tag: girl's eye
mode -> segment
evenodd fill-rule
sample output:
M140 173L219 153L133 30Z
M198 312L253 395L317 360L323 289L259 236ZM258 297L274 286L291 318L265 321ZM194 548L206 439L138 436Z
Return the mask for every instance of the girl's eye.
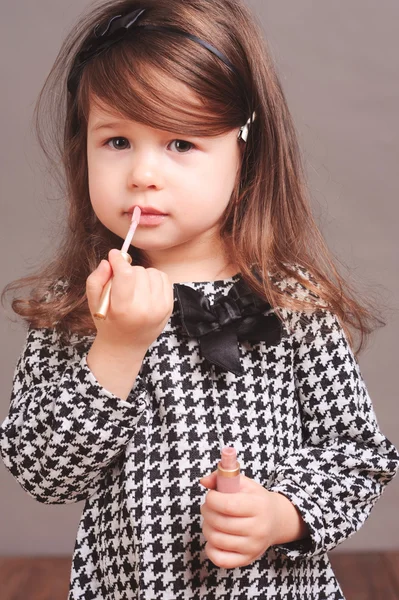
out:
M129 143L127 139L123 137L116 137L109 139L106 143L106 145L111 145L114 149L121 150L122 150L127 148L127 144Z
M186 153L195 146L191 143L183 140L172 140L174 141L170 143L172 144L176 144L176 147L179 153Z
M119 150L123 150L128 148L129 142L127 138L121 137L113 137L106 141L106 145L110 146L114 149ZM193 144L184 140L173 140L171 143L172 146L174 143L178 153L186 153L194 147Z

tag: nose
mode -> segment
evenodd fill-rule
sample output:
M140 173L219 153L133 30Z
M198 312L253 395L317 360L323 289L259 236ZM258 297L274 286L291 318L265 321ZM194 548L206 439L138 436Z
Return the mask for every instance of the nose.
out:
M133 188L140 189L159 189L163 187L163 180L161 159L154 154L156 153L146 150L135 152L129 170L128 185Z

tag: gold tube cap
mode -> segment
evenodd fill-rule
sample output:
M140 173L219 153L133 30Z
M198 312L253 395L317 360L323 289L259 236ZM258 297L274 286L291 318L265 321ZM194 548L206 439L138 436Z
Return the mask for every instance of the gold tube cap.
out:
M240 474L240 465L237 461L236 463L236 468L234 469L224 469L221 465L221 461L220 461L217 468L219 473L222 477L232 478L235 477Z

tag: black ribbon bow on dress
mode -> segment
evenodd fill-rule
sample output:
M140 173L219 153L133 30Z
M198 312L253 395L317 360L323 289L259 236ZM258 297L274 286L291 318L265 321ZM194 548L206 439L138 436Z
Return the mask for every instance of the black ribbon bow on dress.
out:
M212 306L203 293L182 284L174 284L175 296L179 305L182 323L185 334L190 337L198 337L202 355L210 362L238 375L244 372L240 361L238 341L264 341L269 345L276 345L281 341L282 327L281 321L274 313L271 305L253 293L242 278L230 290L227 296L220 297Z

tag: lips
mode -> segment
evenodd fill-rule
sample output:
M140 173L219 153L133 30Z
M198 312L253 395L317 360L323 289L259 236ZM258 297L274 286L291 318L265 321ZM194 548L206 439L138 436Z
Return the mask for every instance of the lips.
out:
M149 207L151 206L144 207L137 205L131 207L127 212L130 214L132 214L135 207L136 206L140 208L142 216L143 215L166 215L166 213L164 213L158 209L154 207Z

